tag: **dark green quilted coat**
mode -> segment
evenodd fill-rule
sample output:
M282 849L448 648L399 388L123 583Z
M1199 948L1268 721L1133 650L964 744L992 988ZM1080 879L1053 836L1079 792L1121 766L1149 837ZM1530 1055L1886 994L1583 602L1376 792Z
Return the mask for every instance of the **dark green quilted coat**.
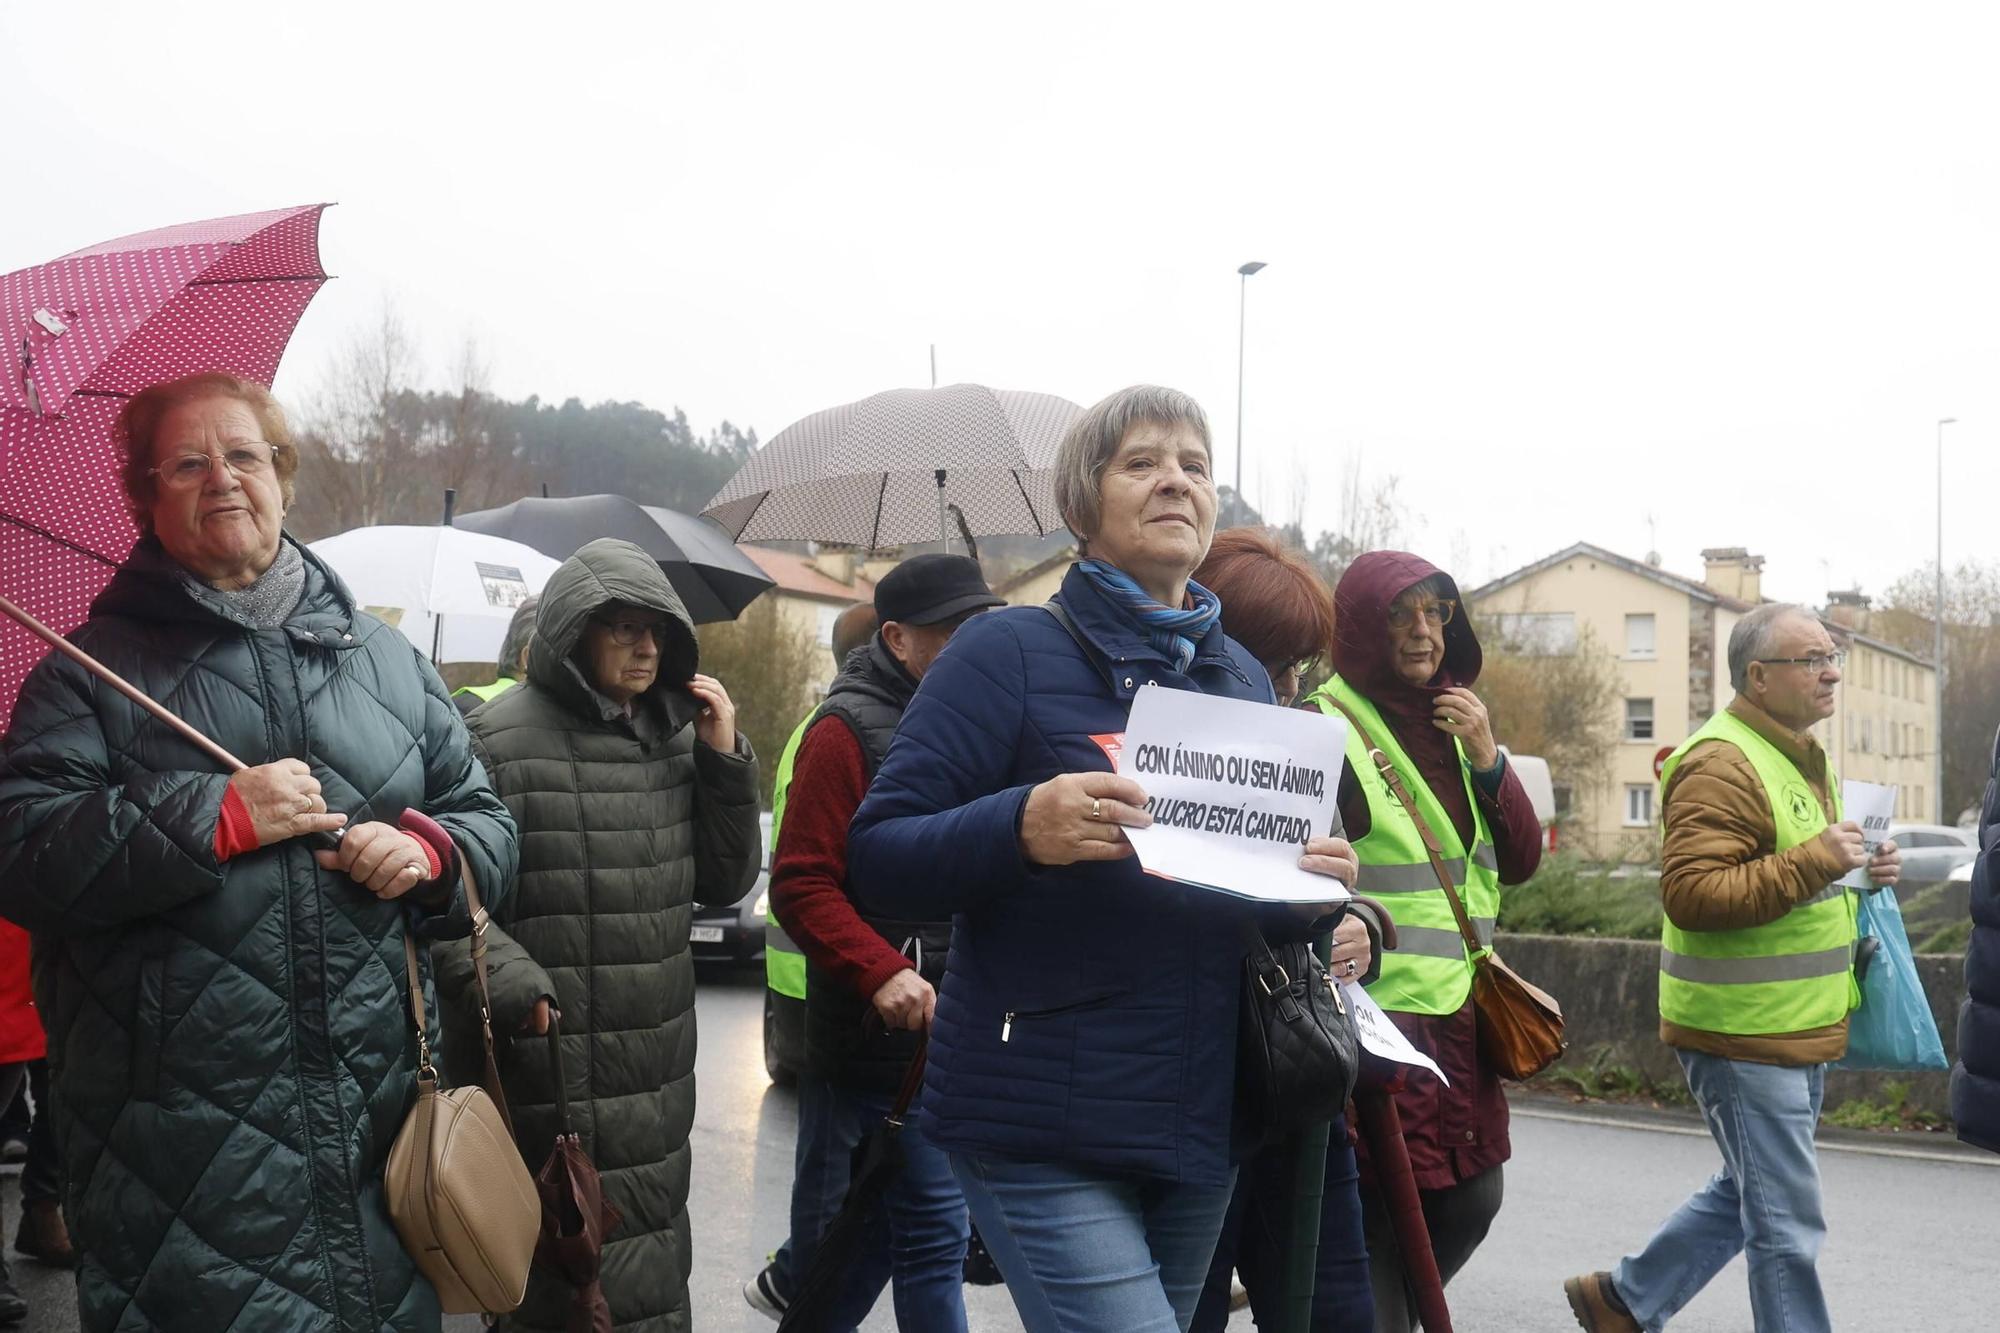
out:
M46 1026L69 1221L80 1249L79 1300L83 1330L195 1333L435 1333L437 1298L406 1257L387 1215L380 1182L386 1153L413 1100L416 1053L405 995L404 930L420 909L380 902L344 876L320 871L296 840L217 863L211 845L226 781L217 764L65 659L52 653L27 680L0 753L0 911L35 933L36 992ZM259 632L232 618L220 599L191 592L156 544L145 542L118 572L76 638L80 645L251 765L293 756L309 760L333 810L391 821L408 805L428 810L452 832L480 883L492 890L510 882L517 856L514 823L487 784L438 676L398 632L355 610L345 587L308 551L304 598L283 627ZM420 917L426 935L465 929L462 895L448 912Z
M515 891L496 914L505 929L489 932L495 1031L502 1037L501 1072L523 1153L533 1171L546 1159L554 1137L554 1094L545 1040L515 1036L537 998L553 994L561 1011L565 1069L574 1124L624 1219L603 1257L604 1289L619 1333L688 1333L690 1132L695 1110L695 981L688 943L693 903L734 904L753 885L761 854L755 762L740 731L735 754L718 753L694 737L695 701L679 687L696 668L696 640L687 614L653 559L629 543L601 539L586 546L554 573L544 591L525 683L474 710L468 722L495 785L522 827L522 861ZM572 657L592 612L613 602L653 608L672 619L657 684L637 701L632 718L588 686ZM464 945L437 946L454 1073L476 1077L479 1042L465 1006L473 988ZM523 1309L503 1323L508 1329L560 1331L571 1299L568 1287L537 1268Z

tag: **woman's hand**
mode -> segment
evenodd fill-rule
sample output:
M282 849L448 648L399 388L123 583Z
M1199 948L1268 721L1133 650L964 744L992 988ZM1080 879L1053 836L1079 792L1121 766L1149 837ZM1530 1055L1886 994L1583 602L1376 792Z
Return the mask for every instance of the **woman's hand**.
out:
M1367 925L1358 917L1349 912L1334 930L1329 968L1336 981L1345 982L1355 981L1369 972L1372 965L1372 952Z
M315 852L315 859L322 868L342 872L384 901L399 898L429 878L429 859L425 845L415 838L385 823L363 822L346 831L337 850Z
M240 770L230 778L228 786L237 793L250 815L257 846L262 847L312 833L337 831L347 823L347 815L328 813L321 785L304 762L291 758Z
M691 677L685 688L704 707L694 723L697 739L717 751L730 754L736 747L735 707L720 681L713 677L697 673Z
M1023 855L1031 864L1049 866L1120 859L1134 854L1121 826L1148 827L1153 819L1145 810L1146 795L1137 782L1108 772L1062 774L1038 785L1030 792L1022 818L1018 842Z
M1441 693L1434 708L1434 725L1456 737L1463 743L1468 758L1476 770L1490 770L1499 760L1499 752L1491 731L1490 719L1486 707L1470 689L1452 686Z
M1325 875L1338 880L1351 891L1355 890L1359 867L1358 858L1346 838L1316 837L1307 842L1299 862L1300 867L1310 873Z

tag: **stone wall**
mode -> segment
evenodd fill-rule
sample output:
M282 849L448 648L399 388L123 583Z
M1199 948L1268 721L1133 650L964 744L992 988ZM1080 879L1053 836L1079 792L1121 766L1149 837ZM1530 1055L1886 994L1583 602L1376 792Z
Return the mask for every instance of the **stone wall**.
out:
M1658 942L1546 936L1502 935L1497 945L1513 969L1554 995L1563 1008L1569 1047L1565 1063L1587 1064L1594 1059L1639 1070L1661 1084L1681 1084L1683 1076L1673 1050L1659 1041L1657 997ZM1908 1083L1910 1104L1934 1115L1949 1114L1946 1072L1883 1074L1833 1071L1828 1078L1824 1104L1830 1109L1854 1098L1879 1098L1885 1081ZM1965 993L1961 955L1917 955L1916 962L1949 1059L1954 1055L1958 1009Z

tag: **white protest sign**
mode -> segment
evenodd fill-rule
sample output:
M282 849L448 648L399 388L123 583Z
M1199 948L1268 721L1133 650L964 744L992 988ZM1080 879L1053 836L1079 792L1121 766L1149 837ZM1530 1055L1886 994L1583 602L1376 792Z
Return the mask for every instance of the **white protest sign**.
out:
M1143 786L1154 821L1148 829L1125 829L1145 871L1254 900L1281 902L1333 902L1349 896L1339 881L1302 870L1297 863L1307 839L1331 834L1337 819L1335 797L1344 760L1346 722L1323 714L1157 687L1138 691L1116 757L1117 772Z
M1842 784L1843 818L1857 822L1862 827L1866 854L1872 859L1893 820L1898 790L1896 785L1883 785L1847 779ZM1874 887L1865 867L1850 872L1835 883L1858 889L1869 889Z
M1363 1048L1380 1058L1428 1069L1449 1087L1449 1081L1435 1062L1417 1050L1362 987L1355 983L1342 983L1342 990L1355 1014L1357 1031Z

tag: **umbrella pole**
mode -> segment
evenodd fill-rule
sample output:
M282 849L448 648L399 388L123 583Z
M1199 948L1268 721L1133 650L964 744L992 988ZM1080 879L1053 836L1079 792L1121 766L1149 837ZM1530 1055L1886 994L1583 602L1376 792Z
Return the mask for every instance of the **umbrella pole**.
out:
M140 706L232 773L248 767L241 760L54 631L4 596L0 596L0 613L12 619Z
M936 482L940 540L943 552L950 553L945 492L947 476L946 469L937 469L934 474Z
M1395 1232L1397 1250L1417 1306L1419 1321L1426 1333L1451 1333L1452 1326L1419 1195L1414 1179L1395 1101L1388 1092L1375 1088L1356 1092L1355 1103L1358 1119L1368 1146L1376 1180Z
M1330 1137L1330 1122L1319 1122L1285 1139L1285 1152L1292 1168L1288 1201L1289 1212L1283 1256L1279 1333L1310 1333L1317 1278L1326 1166ZM1330 957L1331 934L1315 942L1315 951L1324 965Z

